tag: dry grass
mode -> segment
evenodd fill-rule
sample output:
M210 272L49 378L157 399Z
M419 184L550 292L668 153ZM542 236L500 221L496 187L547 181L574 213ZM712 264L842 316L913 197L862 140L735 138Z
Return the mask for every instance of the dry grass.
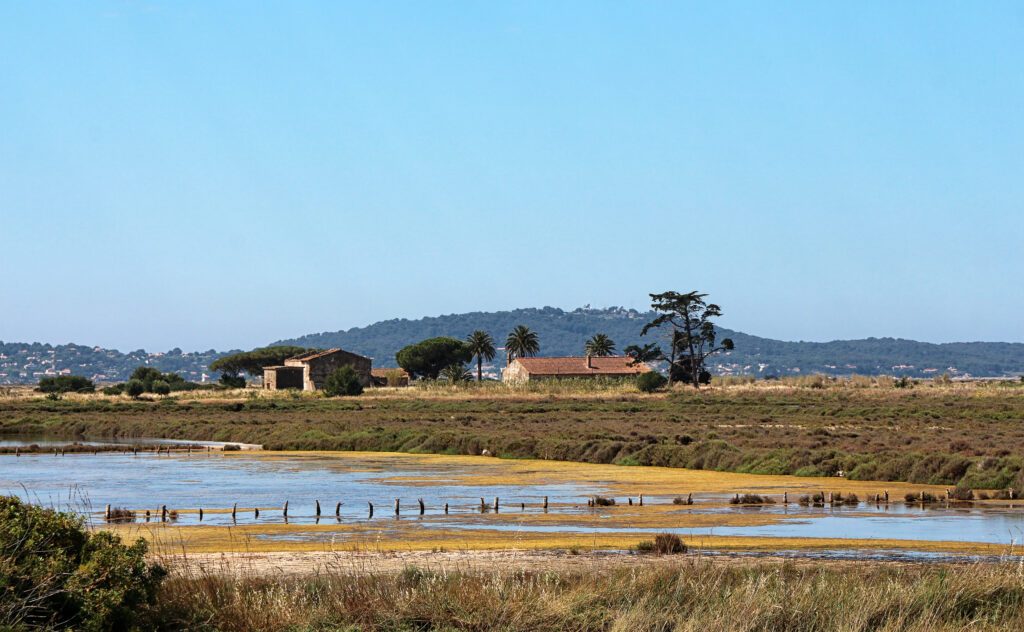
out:
M328 571L313 577L241 577L199 572L169 580L162 590L156 614L165 628L236 631L289 629L296 630L642 630L801 631L838 630L1007 630L1024 628L1024 580L1019 566L840 566L769 563L739 565L689 559L676 566L571 572L520 571L514 570L436 572L410 566L400 573L374 574Z

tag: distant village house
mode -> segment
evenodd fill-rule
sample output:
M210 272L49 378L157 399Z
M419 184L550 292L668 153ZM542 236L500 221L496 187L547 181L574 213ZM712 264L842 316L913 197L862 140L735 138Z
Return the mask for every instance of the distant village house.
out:
M649 366L643 363L634 364L633 358L626 356L585 356L583 357L531 357L515 358L503 373L503 381L507 383L519 383L533 380L607 377L616 378L633 377L652 370Z
M310 391L322 389L328 376L342 366L351 366L359 376L364 386L368 386L372 384L371 371L371 359L339 348L335 348L286 359L281 366L264 367L263 388L269 390L279 390L292 388Z
M371 371L372 382L375 386L402 387L409 386L410 380L410 374L401 368L376 368Z

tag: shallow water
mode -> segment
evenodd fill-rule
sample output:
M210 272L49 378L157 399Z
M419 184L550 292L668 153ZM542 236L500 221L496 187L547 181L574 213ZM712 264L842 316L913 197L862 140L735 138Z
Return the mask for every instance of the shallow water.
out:
M535 485L478 485L460 475L473 473L467 466L447 463L426 464L407 457L388 455L347 460L343 454L261 457L217 452L160 456L150 453L135 456L115 453L54 455L50 454L0 455L0 493L17 495L39 504L80 511L97 521L104 505L156 512L159 506L182 510L177 524L199 525L198 514L183 511L205 508L204 525L232 525L229 510L235 502L240 507L237 524L253 524L252 506L261 507L260 524L282 524L282 504L289 500L289 524L296 526L294 532L260 537L288 540L320 540L337 534L301 528L316 523L315 500L321 501L323 516L318 524L335 522L335 503L341 501L340 522L366 522L369 501L375 505L374 523L385 529L394 522L394 499L401 499L403 523L430 530L441 528L483 529L509 532L616 533L650 533L672 531L684 536L710 535L979 542L1009 545L1024 541L1024 512L1019 508L925 508L901 503L832 508L773 505L755 508L737 508L706 504L721 500L722 494L695 495L695 504L665 514L666 526L646 528L610 523L622 507L590 509L586 505L586 497L609 493L601 484L566 481ZM773 522L756 526L671 527L672 516L692 514L710 516L763 515ZM530 523L547 495L556 512L572 519L551 524ZM503 508L499 517L479 515L480 498L489 503L500 496ZM502 461L492 460L479 467L492 471L503 468ZM420 519L416 502L421 497L427 506L426 515ZM651 503L666 504L670 499L649 497ZM461 482L437 481L458 474ZM443 515L443 503L449 503L451 515ZM417 485L426 478L431 484Z

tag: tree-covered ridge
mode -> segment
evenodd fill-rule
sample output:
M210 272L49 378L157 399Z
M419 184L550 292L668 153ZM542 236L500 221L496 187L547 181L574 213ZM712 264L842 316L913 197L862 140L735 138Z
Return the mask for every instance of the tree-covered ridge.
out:
M710 367L713 374L749 374L759 376L806 374L891 374L927 377L948 372L952 375L995 376L1024 373L1024 343L975 342L936 344L888 338L823 342L790 342L769 339L720 328L719 338L732 338L736 349L713 358ZM463 340L476 329L488 333L497 345L503 345L509 333L518 325L524 325L538 334L541 356L583 355L586 341L599 332L608 336L620 351L631 345L667 342L653 334L640 337L642 327L655 315L622 308L565 310L547 307L493 312L477 312L430 317L416 320L395 319L342 331L317 333L275 343L311 348L340 347L373 358L375 367L396 367L395 353L405 346L433 337L449 336ZM149 366L161 371L178 373L185 379L198 382L204 373L214 381L219 376L208 368L213 361L236 351L220 352L212 350L188 353L176 348L165 353L127 352L73 344L64 345L0 342L0 384L37 384L42 377L66 372L104 383L125 381L138 366ZM504 365L505 351L500 349L490 367L493 376L498 364Z
M819 373L837 375L860 374L892 374L925 377L947 373L952 375L999 376L1024 372L1024 343L975 342L935 344L902 339L882 338L825 342L792 342L768 339L719 327L718 338L732 338L736 348L712 359L710 367L715 374L748 374L760 377ZM313 334L274 343L323 348L338 346L374 358L374 366L395 366L394 354L398 349L426 338L445 336L461 338L476 330L486 331L497 341L503 341L517 325L525 325L538 334L543 356L582 355L587 340L597 333L607 334L621 350L630 345L664 341L640 334L644 324L653 319L653 313L615 307L604 309L581 308L570 311L550 307L492 312L476 312L428 317L416 320L394 319L347 330ZM504 352L496 356L503 362Z

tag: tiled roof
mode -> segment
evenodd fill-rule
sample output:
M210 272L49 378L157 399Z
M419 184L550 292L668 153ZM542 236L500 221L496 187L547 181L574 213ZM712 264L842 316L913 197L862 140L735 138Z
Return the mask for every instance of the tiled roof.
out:
M341 348L334 348L326 350L308 353L304 355L296 356L288 359L288 360L305 361L328 355L341 351Z
M621 375L635 375L651 371L650 367L643 363L632 365L633 358L626 356L610 356L602 357L592 356L588 368L587 357L532 357L516 358L513 362L519 362L530 375L539 376L562 376Z

